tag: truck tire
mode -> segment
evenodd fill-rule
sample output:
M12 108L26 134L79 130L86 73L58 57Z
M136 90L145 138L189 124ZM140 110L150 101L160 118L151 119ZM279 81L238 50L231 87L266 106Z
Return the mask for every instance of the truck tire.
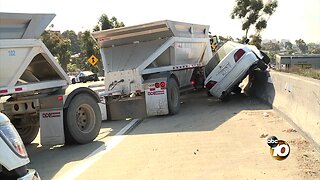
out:
M177 81L173 78L169 78L168 82L167 83L167 96L168 104L169 114L174 115L172 114L177 114L180 108L180 96L179 87Z
M79 94L72 98L68 108L64 110L64 114L65 120L64 120L66 144L83 144L88 143L94 140L97 136L100 130L102 118L99 106L97 102L93 97L88 94Z
M39 126L25 126L27 127L17 128L16 128L22 140L25 145L31 144L32 141L37 137L39 130Z
M39 118L37 117L32 116L28 116L28 118L22 118L24 119L16 118L12 118L11 121L13 125L14 125L20 136L24 144L27 145L31 143L37 136L39 131Z

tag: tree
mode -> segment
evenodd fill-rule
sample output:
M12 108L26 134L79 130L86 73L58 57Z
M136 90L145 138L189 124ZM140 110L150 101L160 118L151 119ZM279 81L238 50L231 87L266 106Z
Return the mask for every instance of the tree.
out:
M67 30L63 32L62 35L65 38L70 40L71 42L71 50L72 54L75 54L80 53L81 49L80 51L80 41L76 33L72 30Z
M278 43L273 42L270 42L263 44L262 49L267 51L271 51L278 52L280 51L280 44Z
M101 57L100 53L99 48L96 43L92 38L90 35L90 30L89 32L88 30L80 34L81 46L81 59L87 60L91 55L95 55L100 60L97 64L97 66L92 66L85 61L84 63L80 63L82 68L89 69L94 72L98 72L99 70L99 74L103 74L103 66L101 61ZM119 21L118 21L116 17L112 17L110 20L106 14L102 14L100 17L96 26L94 26L93 31L97 31L111 29L120 27L124 27L124 23Z
M101 56L99 50L99 48L95 42L92 38L89 30L86 31L80 34L81 40L81 51L80 60L83 62L77 63L80 65L80 69L89 69L94 72L98 72L99 69L103 69L101 62L100 60L98 63L99 68L98 68L95 66L90 65L87 61L87 60L90 56L94 55L99 59L101 60Z
M293 48L293 44L289 41L287 41L287 43L286 41L284 45L286 50L292 50Z
M252 35L250 36L251 40L250 44L254 45L259 49L261 49L262 45L261 47L262 39L262 38L260 34L256 34L258 35Z
M306 46L308 47L308 52L311 54L320 54L320 45L315 43L310 43Z
M260 33L261 31L267 27L267 22L272 14L274 13L278 5L278 4L277 0L270 0L266 3L264 5L263 0L236 0L236 4L233 9L231 14L231 18L234 19L236 18L241 20L242 22L242 30L246 32L242 40L243 43L248 37L248 34L251 27L254 26L256 31L256 39L261 38Z
M59 31L54 31L48 30L43 33L41 38L43 42L47 47L52 54L53 54L53 56L57 57L60 64L63 69L67 72L67 65L70 61L71 53L71 42L70 40L63 37Z
M102 14L99 19L98 23L93 29L93 31L105 30L110 29L116 28L123 27L125 26L123 22L119 22L116 17L113 16L110 20L106 14Z
M308 48L307 44L303 41L305 40L299 39L295 41L296 44L302 53L305 53L303 54L307 53Z

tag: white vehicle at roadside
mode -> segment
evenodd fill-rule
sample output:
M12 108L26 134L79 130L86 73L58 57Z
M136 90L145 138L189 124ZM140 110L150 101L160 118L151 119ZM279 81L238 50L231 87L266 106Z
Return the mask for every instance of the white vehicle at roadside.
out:
M0 154L0 179L7 179L30 180L36 180L40 179L39 175L35 170L31 169L27 169L26 166L30 161L23 143L18 133L14 127L10 122L9 118L0 112L0 145L1 149Z
M229 41L222 46L213 56L210 60L205 67L205 77L206 75L205 83L208 94L216 97L223 100L232 92L237 93L241 93L241 88L238 86L248 73L250 68L258 67L262 70L265 70L270 60L268 56L262 52L258 50L255 46L242 44Z
M73 84L82 82L86 83L88 81L99 81L99 79L96 73L94 73L90 71L83 71L81 72L77 75L73 77L70 77L70 79L72 83Z

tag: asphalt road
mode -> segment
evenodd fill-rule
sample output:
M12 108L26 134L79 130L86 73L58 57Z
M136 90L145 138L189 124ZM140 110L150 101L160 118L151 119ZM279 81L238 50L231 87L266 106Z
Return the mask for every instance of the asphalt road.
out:
M181 108L179 114L172 116L162 116L147 118L142 120L120 121L104 121L99 135L95 142L86 145L70 146L41 147L37 138L32 145L26 146L31 160L29 167L37 169L43 179L268 179L275 178L298 179L316 179L320 177L320 153L285 120L280 117L269 107L254 99L243 95L232 96L230 102L221 102L216 99L207 97L204 92L195 92L182 97ZM270 149L267 143L267 137L273 135L285 141L290 145L291 150L288 158L282 161L275 160L270 153Z

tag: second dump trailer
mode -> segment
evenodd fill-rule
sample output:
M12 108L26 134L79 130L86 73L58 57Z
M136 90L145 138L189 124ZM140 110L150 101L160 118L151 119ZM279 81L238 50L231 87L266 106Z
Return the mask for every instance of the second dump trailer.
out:
M104 94L106 102L108 120L113 119L119 119L152 116L156 115L175 114L179 111L180 105L180 92L190 87L198 81L203 82L203 66L206 65L212 56L211 46L208 34L209 26L165 20L140 25L101 31L92 33L93 36L100 46L100 50L105 72L105 84L106 90Z

